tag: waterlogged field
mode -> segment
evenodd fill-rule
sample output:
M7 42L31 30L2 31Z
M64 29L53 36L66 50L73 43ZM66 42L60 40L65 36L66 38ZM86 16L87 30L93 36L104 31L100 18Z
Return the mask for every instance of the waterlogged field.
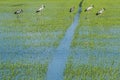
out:
M51 0L52 1L46 0L36 0L38 1L31 0L33 1L26 0L28 1L23 0L19 1L15 0L10 0L4 1L6 0L0 0L0 80L44 80L47 69L47 68L49 61L52 57L54 51L59 44L61 40L64 36L65 32L70 25L77 10L78 4L79 1L74 1L70 0L69 2L63 0L59 1ZM35 13L36 11L43 3L46 6L42 13L38 13L38 14ZM23 9L23 13L22 13L18 16L14 14L14 12L19 9ZM74 4L76 8L74 12L70 14L69 12L69 8L73 6L73 4Z
M120 78L119 76L120 72L120 58L119 60L120 54L120 42L119 44L120 38L120 17L119 12L120 14L120 7L119 5L120 1L118 0L115 1L111 0L107 1L107 0L102 1L98 0L97 1L93 0L87 0L89 1L84 1L83 8L83 10L88 6L92 4L94 5L94 7L91 11L87 12L82 11L81 15L78 27L77 26L76 32L74 35L74 39L71 46L72 48L71 54L69 58L68 62L66 65L66 69L64 73L65 77L64 79L67 80L119 80ZM98 10L102 8L106 8L105 12L102 13L104 14L97 16L95 15Z
M38 63L30 63L24 64L20 62L21 63L18 62L14 64L9 63L11 62L7 62L5 63L1 63L0 68L0 79L3 80L44 80L46 75L45 72L46 74L47 68L47 63L42 64Z
M47 68L50 61L56 49L59 45L64 36L66 31L72 23L74 16L78 10L79 0L73 1L75 0L64 1L66 0L47 0L27 1L23 0L19 1L14 0L10 0L6 1L2 0L0 2L0 80L44 80L46 77ZM119 44L120 38L120 17L119 12L120 14L120 10L119 0L114 1L112 0L106 0L102 1L98 0L86 0L83 2L82 9L83 11L81 12L79 24L75 31L74 38L71 44L70 53L64 72L64 80L119 80L120 68L120 42ZM35 11L43 4L46 6L42 13L35 14ZM97 16L95 15L97 11L103 7L106 8L105 12L101 15ZM85 8L91 5L92 3L94 6L93 10L88 12L84 12ZM24 12L18 16L13 13L18 9L23 9ZM75 5L75 10L73 13L69 13L69 8Z

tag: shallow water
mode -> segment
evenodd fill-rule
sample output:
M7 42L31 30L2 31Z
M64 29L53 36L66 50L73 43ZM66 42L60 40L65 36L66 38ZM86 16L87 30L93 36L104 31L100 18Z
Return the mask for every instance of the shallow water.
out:
M120 63L120 42L119 44L120 38L120 33L119 35L120 29L119 30L118 26L110 26L109 28L105 29L105 27L95 27L95 26L91 28L87 26L83 26L77 31L79 31L78 34L79 38L78 36L75 40L77 44L81 44L80 45L74 46L71 51L71 55L70 56L74 58L72 60L76 66L82 64L97 66L106 67L118 68Z
M50 62L51 66L52 69L54 68L55 72L52 71L54 70L49 70L51 74L48 76L53 77L53 80L55 79L55 77L60 79L63 80L63 72L65 68L65 64L67 60L69 54L73 57L74 64L77 65L82 64L101 65L102 67L107 66L111 66L113 61L114 61L114 67L119 66L120 62L120 42L119 44L120 38L119 39L120 33L120 28L118 27L112 26L109 30L105 30L104 28L95 27L91 29L87 26L82 27L81 31L80 29L79 31L79 35L88 35L90 34L105 35L116 36L113 38L114 37L110 38L83 38L85 39L80 38L76 39L76 42L89 42L94 41L94 43L99 43L100 42L104 43L104 45L97 45L95 44L93 48L92 49L88 46L84 48L81 48L81 45L75 47L77 48L69 48L70 45L73 38L74 37L70 34L74 34L73 28L71 28L72 30L69 29L64 39L61 43L61 45L57 48L53 46L54 42L60 41L58 38L58 36L64 33L63 31L55 32L40 32L32 33L10 32L8 30L13 28L12 27L10 28L4 26L1 26L2 25L3 25L6 23L7 26L10 25L10 24L7 25L6 20L9 21L16 19L16 16L13 17L13 13L0 13L0 59L0 63L3 62L8 62L8 61L12 63L18 62L27 63L44 63L50 59L54 56L53 61L54 62ZM25 75L26 74L19 74L13 79L24 79ZM39 46L31 45L32 44L40 44L42 43L50 43L48 47L44 46ZM0 69L0 80L2 76L1 72L5 73L5 75L7 75L11 72L6 70L1 71ZM78 24L77 23L75 23L70 26L74 26ZM46 17L43 18L47 19L51 19L52 18ZM37 21L34 19L32 19L32 21ZM4 32L4 30L7 31L8 31L8 32ZM27 46L25 45L30 45L30 46L25 47ZM68 53L68 54L64 54L64 53ZM3 21L4 23L1 22Z
M74 18L74 20L72 24L68 29L66 32L64 37L57 49L54 56L53 57L52 61L49 63L47 75L46 78L47 76L46 80L64 80L64 71L67 60L67 58L70 53L69 50L70 52L70 46L73 39L74 34L76 27L77 27L80 16L81 11L81 7L79 7L78 11Z
M13 32L2 32L0 35L0 51L1 59L0 57L1 61L0 59L1 62L5 62L9 61L15 63L13 62L17 62L22 61L23 63L26 62L44 62L44 61L48 56L52 56L52 53L55 49L56 48L51 46L53 46L54 42L58 41L58 37L57 36L62 34L62 32L43 32L29 33ZM30 45L33 44L47 44L50 43L48 47L46 46L40 46ZM51 35L52 37L49 36ZM50 45L51 47L49 47ZM28 45L30 46L27 46Z

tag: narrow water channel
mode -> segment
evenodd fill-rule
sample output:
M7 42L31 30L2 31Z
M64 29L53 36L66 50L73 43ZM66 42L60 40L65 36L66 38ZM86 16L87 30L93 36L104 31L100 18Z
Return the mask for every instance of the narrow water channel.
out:
M77 14L75 15L73 23L71 25L66 32L65 35L57 49L54 56L53 57L52 61L50 62L48 67L47 76L46 80L64 80L64 72L65 66L67 59L68 56L70 52L69 51L71 43L73 39L75 30L78 24L80 18L80 14L82 10L82 6L83 0L82 0L79 5L79 8Z

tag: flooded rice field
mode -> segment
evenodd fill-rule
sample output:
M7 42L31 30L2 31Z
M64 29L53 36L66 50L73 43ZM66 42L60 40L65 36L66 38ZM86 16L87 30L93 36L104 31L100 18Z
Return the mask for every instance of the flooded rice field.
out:
M81 13L81 10L85 9L87 2L83 3L84 4L82 8L78 9L78 6L75 6L75 10L73 13L69 13L69 9L74 1L71 0L69 4L65 1L66 4L63 5L63 2L52 2L46 3L47 7L43 12L45 14L35 14L35 11L39 4L34 2L35 3L20 3L18 4L10 2L6 3L3 0L0 7L1 14L0 12L0 80L120 80L119 73L120 75L120 36L119 17L115 16L119 13L118 11L119 7L115 5L109 8L109 3L113 3L110 1L103 5L106 6L106 10L104 14L96 17L94 14L95 12L93 11L86 13L83 10ZM19 15L14 15L14 11L19 8L24 8L24 13ZM32 5L30 4L34 4L32 8L28 8ZM77 4L80 8L79 0ZM97 12L97 8L93 9ZM110 12L111 10L111 14L106 14ZM113 13L115 9L116 13ZM94 6L99 8L97 5ZM10 4L7 6L5 5Z

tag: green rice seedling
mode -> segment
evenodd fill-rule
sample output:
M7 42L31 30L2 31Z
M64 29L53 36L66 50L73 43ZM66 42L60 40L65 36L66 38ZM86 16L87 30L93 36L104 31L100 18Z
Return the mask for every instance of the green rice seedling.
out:
M71 60L67 62L69 63L66 64L66 68L64 72L64 79L67 80L72 80L73 79L78 80L83 79L81 80L86 80L90 79L95 80L100 80L98 79L102 80L109 79L113 79L111 80L116 79L114 80L120 79L119 74L120 73L119 69L119 65L115 66L117 67L112 67L112 65L108 66L94 65L95 64L99 64L101 63L92 63L90 62L86 64L82 64L78 62L77 63L76 65L74 62L74 61L73 59L71 63ZM104 65L104 61L102 64L103 65ZM92 62L94 62L93 60Z
M119 12L120 14L119 5L119 0L114 1L112 0L106 0L102 1L98 0L97 1L93 0L85 0L82 6L82 12L80 16L80 20L74 35L74 38L71 45L71 53L73 57L69 59L64 72L64 79L67 80L118 80L120 79L119 75L120 73L119 66L119 58L120 46L119 39L120 34L119 33L120 29L119 24L120 26L120 17ZM66 0L36 0L38 1L30 0L32 1L24 0L19 1L15 0L0 0L0 17L1 15L0 22L0 49L2 49L1 53L5 53L9 52L8 56L7 61L11 60L11 58L15 57L19 57L17 55L20 51L24 50L28 49L29 53L34 53L35 54L36 48L42 49L40 48L46 47L48 47L42 50L40 51L42 52L36 52L36 53L43 53L45 50L47 54L48 52L49 54L48 48L57 48L65 34L66 31L73 21L74 16L76 13L78 9L79 0L73 1L75 0L64 1ZM21 62L15 63L7 62L3 63L4 60L1 61L0 66L0 76L2 73L2 79L5 80L19 79L24 80L44 80L46 76L45 76L47 69L48 63L40 64L42 63L37 63L37 60L35 61L30 54L28 54L26 58L31 58L31 60L25 59L21 60ZM46 7L42 14L36 14L35 11L43 4L47 5L46 6ZM93 4L95 5L94 9L89 12L84 12L84 10L87 6ZM17 18L17 15L14 15L14 11L21 8L25 11L23 13L19 15L19 18ZM106 8L105 12L101 15L97 16L95 15L97 11L103 7ZM71 15L69 12L69 8L73 6L75 6L75 10ZM36 62L36 63L33 64L29 62ZM16 53L16 56L13 54L11 53ZM48 60L50 60L50 57L48 57ZM18 59L14 59L18 61L20 60ZM31 50L31 48L33 49L34 48L35 50ZM75 59L81 59L79 60L75 61L77 60Z
M34 44L36 45L34 45L35 47L40 46L49 46L51 45L57 47L58 45L58 44L63 37L65 32L70 25L73 19L72 19L77 10L79 1L73 2L75 1L70 0L69 2L67 1L53 1L55 0L47 1L49 0L43 1L18 1L16 2L15 0L3 1L4 0L0 1L0 16L2 16L1 19L0 30L1 28L2 33L7 32L7 33L11 32L15 33L17 32L19 36L19 33L28 34L26 33L45 32L56 32L63 31L63 34L61 34L58 36L56 37L59 39L52 43L56 45L52 45L51 43L44 42L46 43L39 43L35 44L36 43L31 44L27 44L24 43L22 44L26 44L22 46L28 47ZM38 7L39 8L40 4L41 5L43 4L47 5L46 6L45 10L43 11L43 15L34 13ZM8 38L8 41L10 38L15 40L15 41L19 39L24 39L24 41L22 42L27 42L25 41L29 38L33 38L33 36L30 37L28 36L23 37L23 36L20 37L16 36L15 39L12 37ZM19 8L23 9L23 13L19 15L19 18L16 17L18 16L13 14L17 9L21 9ZM71 4L74 4L76 8L74 12L75 13L70 14L69 12L69 8L74 5ZM46 37L44 34L41 37L41 39L47 39L48 35L50 38L50 39L54 39L54 34L49 36L49 33ZM71 15L71 19L70 17Z
M34 63L27 64L16 62L18 63L11 63L7 62L9 63L5 62L7 63L1 63L0 66L0 71L2 74L1 80L2 79L10 79L8 80L14 79L18 79L16 78L21 79L22 79L22 76L25 80L29 79L33 80L36 79L37 80L37 79L41 80L45 78L45 76L47 69L47 63L42 64Z

